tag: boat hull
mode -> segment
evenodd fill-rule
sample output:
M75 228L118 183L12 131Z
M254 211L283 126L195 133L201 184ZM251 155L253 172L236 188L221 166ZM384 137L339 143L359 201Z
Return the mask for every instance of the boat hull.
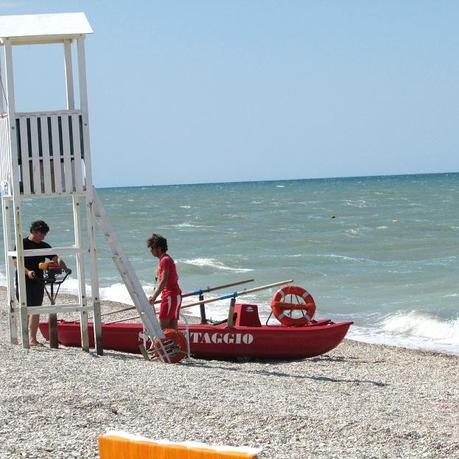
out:
M228 327L227 325L193 324L189 326L190 344L191 355L197 358L229 360L234 359L297 359L321 355L335 348L344 338L353 322L334 323L330 321L319 321L310 325L301 327L269 326L242 326ZM104 324L102 328L104 349L108 349L131 353L139 353L139 334L143 329L142 324L132 323L119 323L117 324ZM78 322L70 322L58 321L58 340L63 345L73 347L81 347L80 326ZM48 332L48 322L42 322L39 327L43 335L47 338ZM94 347L93 330L93 325L89 323L90 346ZM180 331L185 331L185 326L179 326Z

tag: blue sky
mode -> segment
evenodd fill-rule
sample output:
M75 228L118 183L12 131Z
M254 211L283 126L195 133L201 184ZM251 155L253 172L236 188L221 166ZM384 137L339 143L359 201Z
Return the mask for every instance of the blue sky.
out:
M459 171L459 62L459 1L305 1L221 1L72 1L0 1L0 14L20 14L85 11L95 33L87 38L87 63L94 177L97 187L116 186L376 175ZM62 47L36 47L15 49L17 110L57 109L65 106Z

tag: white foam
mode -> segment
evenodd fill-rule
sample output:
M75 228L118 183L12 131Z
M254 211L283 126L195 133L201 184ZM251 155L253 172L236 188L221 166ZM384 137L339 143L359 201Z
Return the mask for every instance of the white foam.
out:
M359 200L345 200L346 205L349 206L353 207L362 208L368 207L368 206L365 200L361 199Z
M441 320L420 312L414 311L407 313L400 313L390 316L383 321L382 328L384 332L392 333L398 335L406 335L431 339L453 344L459 345L459 317L455 320Z
M368 259L369 258L356 257L352 257L343 255L333 254L319 254L314 256L321 258L327 258L336 259L354 262L362 262L366 263L369 262L374 263L374 260Z
M200 225L196 225L188 222L186 222L182 223L173 225L172 226L176 228L200 228L204 227Z
M253 269L243 268L235 268L229 267L225 265L219 261L212 258L195 258L191 259L179 260L179 262L199 267L208 267L216 269L221 270L236 272L240 273L253 271Z
M414 311L406 313L399 313L388 316L380 323L373 327L352 326L348 336L353 339L360 341L377 344L382 344L400 347L428 350L459 354L459 318L451 320L442 320L424 313Z

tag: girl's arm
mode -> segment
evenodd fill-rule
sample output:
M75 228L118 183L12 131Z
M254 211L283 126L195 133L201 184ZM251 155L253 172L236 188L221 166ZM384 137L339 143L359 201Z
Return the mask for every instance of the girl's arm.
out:
M157 298L162 291L166 285L168 278L168 270L164 269L160 283L154 291L152 296L150 296L149 300L150 304L154 304Z

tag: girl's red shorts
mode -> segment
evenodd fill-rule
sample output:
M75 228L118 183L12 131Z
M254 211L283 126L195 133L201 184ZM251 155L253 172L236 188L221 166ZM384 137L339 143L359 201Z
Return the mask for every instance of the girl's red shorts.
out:
M167 293L163 292L160 305L160 309L159 318L161 319L178 320L180 308L182 300L181 292L173 293Z

